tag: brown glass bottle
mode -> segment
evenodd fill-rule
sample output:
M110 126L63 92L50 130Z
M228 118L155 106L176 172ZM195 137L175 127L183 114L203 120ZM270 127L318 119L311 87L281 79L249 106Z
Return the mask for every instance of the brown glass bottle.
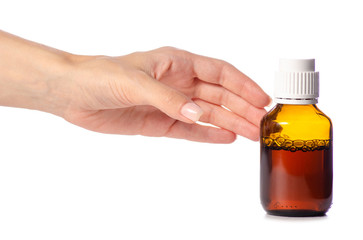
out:
M280 62L280 71L276 74L275 91L275 100L277 104L272 110L265 115L261 122L260 192L262 206L268 214L287 216L315 216L324 215L330 208L332 201L333 167L333 147L332 122L316 105L319 94L319 74L315 70L315 59L288 60L283 58Z
M297 105L279 104L263 118L261 125L261 183L261 202L267 213L275 215L292 216L307 216L324 215L330 207L332 200L332 177L333 173L332 158L332 127L330 119L319 110L314 104L310 105Z

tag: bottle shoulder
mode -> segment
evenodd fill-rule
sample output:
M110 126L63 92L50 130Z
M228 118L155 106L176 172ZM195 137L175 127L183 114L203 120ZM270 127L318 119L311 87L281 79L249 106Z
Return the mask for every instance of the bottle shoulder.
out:
M302 122L306 124L310 123L319 122L325 122L331 124L331 119L318 108L315 104L309 105L292 105L278 104L273 108L263 117L262 121L286 122L297 123Z
M329 117L323 112L315 105L314 104L314 108L316 109L316 113L321 119L322 117L322 120L327 121L331 124L329 125L332 125L332 121L330 117Z
M312 139L310 138L330 139L332 135L332 123L330 118L325 114L314 104L310 105L295 105L277 104L274 108L269 111L264 117L261 122L261 136L267 136L278 133L286 135L296 139Z

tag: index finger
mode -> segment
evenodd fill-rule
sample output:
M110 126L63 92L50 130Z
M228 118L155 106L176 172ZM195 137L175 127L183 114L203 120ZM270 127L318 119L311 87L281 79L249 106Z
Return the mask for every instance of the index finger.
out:
M262 108L266 106L271 102L271 98L265 93L259 85L232 65L224 61L194 54L193 53L192 59L194 67L194 71L196 75L200 80L220 85L232 92L240 96L248 102L253 105L257 107Z

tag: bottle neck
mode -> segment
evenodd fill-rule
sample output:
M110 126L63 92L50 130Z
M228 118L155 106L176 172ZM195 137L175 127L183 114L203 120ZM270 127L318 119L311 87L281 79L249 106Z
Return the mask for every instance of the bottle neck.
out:
M317 105L315 104L283 104L277 103L276 105L276 109L279 109L279 113L281 111L285 113L287 113L293 117L298 117L302 115L315 113L318 109L319 112Z
M283 104L298 105L309 105L318 103L318 99L316 98L308 98L304 99L298 98L300 99L294 98L275 98L275 102L279 104Z

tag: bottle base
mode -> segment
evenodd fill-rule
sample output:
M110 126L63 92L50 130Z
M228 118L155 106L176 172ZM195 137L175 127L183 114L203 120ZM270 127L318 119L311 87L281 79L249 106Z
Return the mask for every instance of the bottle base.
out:
M326 216L326 211L322 211L306 210L266 210L267 214L271 215L289 217L313 217Z

